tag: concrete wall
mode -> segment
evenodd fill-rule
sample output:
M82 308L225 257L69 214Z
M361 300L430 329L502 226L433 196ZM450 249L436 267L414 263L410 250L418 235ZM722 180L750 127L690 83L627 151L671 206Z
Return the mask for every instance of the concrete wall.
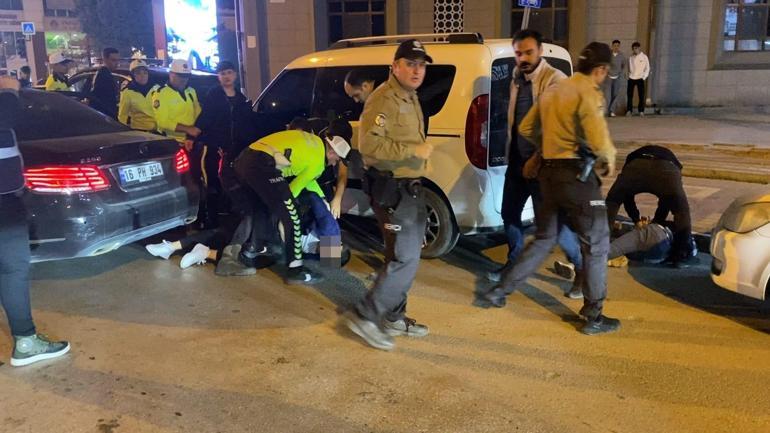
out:
M717 47L711 46L712 22L720 19L719 8L715 8L713 0L663 0L659 2L658 16L657 55L652 60L656 79L653 85L653 97L663 106L721 106L766 105L770 104L770 70L754 69L728 69L720 70L720 65L710 65L710 52Z
M314 0L291 0L284 3L267 2L267 33L269 40L269 53L268 58L270 75L274 77L289 63L299 56L315 51L314 24Z
M608 43L616 39L620 40L622 49L626 54L630 54L632 43L638 39L637 30L639 0L588 0L587 37L588 41L598 41ZM570 25L571 31L574 26Z

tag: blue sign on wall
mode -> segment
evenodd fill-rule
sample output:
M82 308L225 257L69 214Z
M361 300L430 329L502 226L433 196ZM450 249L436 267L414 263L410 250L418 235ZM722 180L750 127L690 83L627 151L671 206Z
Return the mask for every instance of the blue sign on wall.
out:
M22 22L21 25L22 34L31 36L36 34L35 26L34 22Z
M522 7L541 8L542 0L518 0L518 6Z

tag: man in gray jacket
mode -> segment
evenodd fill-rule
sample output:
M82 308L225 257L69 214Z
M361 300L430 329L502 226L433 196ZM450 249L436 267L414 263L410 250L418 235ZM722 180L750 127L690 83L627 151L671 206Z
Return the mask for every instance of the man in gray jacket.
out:
M566 77L564 73L550 66L542 56L542 36L536 31L527 29L517 32L513 38L513 47L517 63L511 83L508 116L509 133L508 162L503 193L502 215L509 246L507 264L500 271L489 273L488 278L493 281L499 281L501 272L515 262L523 247L523 227L521 215L528 198L532 197L535 210L536 221L539 205L542 200L537 180L524 178L523 166L537 151L534 145L520 136L518 132L519 125L539 96L547 89ZM575 270L582 269L582 260L577 235L564 226L559 235L559 243L571 264L563 264L564 269L571 272L559 272L570 279L575 277ZM582 293L579 288L570 292L577 296ZM581 282L576 280L576 286Z
M625 81L625 77L627 74L627 59L624 54L620 51L621 43L618 39L612 42L612 61L610 65L610 69L608 75L609 79L605 81L604 87L607 110L607 115L611 117L615 117L616 104L618 103L618 96L622 94L622 87Z

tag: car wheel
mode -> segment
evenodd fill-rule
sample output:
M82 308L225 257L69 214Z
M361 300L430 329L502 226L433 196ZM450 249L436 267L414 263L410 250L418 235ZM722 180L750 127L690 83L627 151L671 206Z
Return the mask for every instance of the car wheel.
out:
M427 221L425 233L426 244L423 248L421 255L424 258L436 258L444 255L450 252L456 244L459 238L459 231L455 223L452 211L442 197L434 191L425 187L424 192L427 211Z

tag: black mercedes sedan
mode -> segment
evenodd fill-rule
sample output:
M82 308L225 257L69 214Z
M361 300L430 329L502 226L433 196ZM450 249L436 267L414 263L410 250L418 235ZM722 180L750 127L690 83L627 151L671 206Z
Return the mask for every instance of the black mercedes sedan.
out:
M15 130L25 165L26 190L23 197L29 217L31 245L33 261L42 261L91 256L106 253L124 245L191 222L196 218L199 193L191 176L188 157L175 141L162 136L134 131L75 100L54 92L23 90L20 94L22 110Z

